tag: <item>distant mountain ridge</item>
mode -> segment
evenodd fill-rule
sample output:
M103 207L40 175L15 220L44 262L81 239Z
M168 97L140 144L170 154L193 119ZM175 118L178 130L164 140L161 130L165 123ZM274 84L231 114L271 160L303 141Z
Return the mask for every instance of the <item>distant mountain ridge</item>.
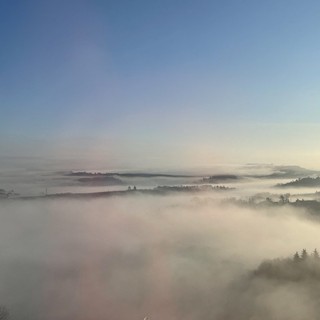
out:
M93 177L100 176L104 176L106 177L115 176L131 178L137 177L146 178L158 177L177 178L187 178L198 177L198 175L187 175L173 174L153 173L121 173L115 172L105 173L97 172L93 173L84 171L80 171L78 172L72 172L65 175L70 176L85 176L90 177L95 176Z
M176 178L180 179L199 178L199 180L193 182L197 184L207 183L218 184L224 182L235 182L241 179L249 178L262 179L289 179L304 178L315 175L320 176L320 171L312 170L293 165L284 165L278 166L268 165L268 173L261 174L257 173L243 172L242 173L226 172L214 174L178 174L170 173L148 172L101 172L79 171L72 171L64 174L65 176L72 177L79 177L78 182L91 185L122 185L126 183L121 179L140 178L148 179L155 178ZM313 185L310 181L300 181L292 183L292 186L303 186L304 182L309 185L318 186L318 182L315 180ZM266 164L261 167L265 168ZM256 168L259 165L255 165Z
M299 166L289 165L287 166L276 166L272 167L273 173L264 175L252 175L252 177L259 178L282 179L280 178L300 178L312 175L320 175L320 171L312 170L301 167Z

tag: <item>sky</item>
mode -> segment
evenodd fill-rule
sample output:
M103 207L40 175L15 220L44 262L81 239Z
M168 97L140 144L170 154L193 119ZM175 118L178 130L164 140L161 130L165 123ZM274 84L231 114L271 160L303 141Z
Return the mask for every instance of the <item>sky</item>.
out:
M320 81L320 5L319 1L273 0L266 1L242 0L211 1L205 0L135 0L90 0L47 1L41 0L1 0L0 5L0 158L8 163L12 161L31 162L41 159L49 165L54 161L67 161L70 166L117 168L155 168L211 166L216 164L256 162L300 165L319 168L320 153L317 140L320 136L320 92L318 88Z

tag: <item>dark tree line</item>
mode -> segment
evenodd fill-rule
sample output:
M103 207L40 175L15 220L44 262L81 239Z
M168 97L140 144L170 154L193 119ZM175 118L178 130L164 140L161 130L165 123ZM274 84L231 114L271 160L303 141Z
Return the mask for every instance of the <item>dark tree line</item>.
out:
M281 280L294 281L298 281L307 279L311 279L320 281L320 257L318 252L316 248L310 255L305 248L300 253L298 252L295 253L292 258L278 259L269 260L263 261L253 273L254 276L265 277L265 278Z
M320 261L320 257L318 252L315 248L311 255L309 255L306 249L303 249L300 255L299 254L298 252L295 253L293 257L293 261L296 262L306 261L306 260L310 259L314 259L316 261Z

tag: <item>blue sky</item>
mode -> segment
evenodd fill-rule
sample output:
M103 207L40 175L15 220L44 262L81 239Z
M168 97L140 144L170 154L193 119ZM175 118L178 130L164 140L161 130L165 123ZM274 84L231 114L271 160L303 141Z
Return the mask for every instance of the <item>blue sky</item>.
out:
M73 0L65 1L3 0L0 4L0 38L2 43L0 53L0 145L2 156L15 157L30 156L84 159L84 163L93 164L98 160L110 166L130 167L193 166L229 162L263 162L296 163L315 167L320 156L316 146L319 137L320 67L320 3L316 1L277 0L263 1L150 0L124 1Z

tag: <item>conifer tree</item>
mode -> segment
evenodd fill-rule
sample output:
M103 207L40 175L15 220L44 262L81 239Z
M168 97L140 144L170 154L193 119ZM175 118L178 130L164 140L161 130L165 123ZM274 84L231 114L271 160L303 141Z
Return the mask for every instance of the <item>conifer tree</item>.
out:
M302 260L306 260L308 258L308 254L306 249L303 249L301 254L301 258Z
M300 261L300 257L298 252L297 251L294 255L293 260L295 262L299 262Z
M320 257L318 252L316 248L315 250L314 248L313 257L315 260L320 260Z

